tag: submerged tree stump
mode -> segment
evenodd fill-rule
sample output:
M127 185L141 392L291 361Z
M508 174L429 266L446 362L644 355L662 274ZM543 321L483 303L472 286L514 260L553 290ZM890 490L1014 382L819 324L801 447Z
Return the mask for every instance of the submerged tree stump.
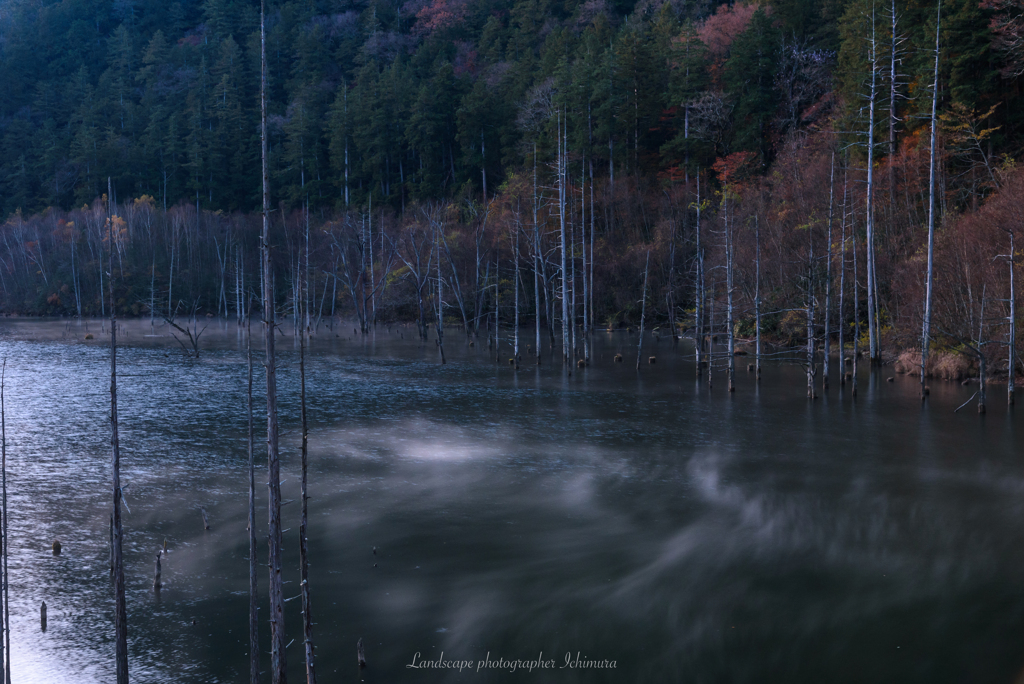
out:
M58 556L61 554L62 548L61 542L58 540L54 540L52 544L52 553L54 556Z

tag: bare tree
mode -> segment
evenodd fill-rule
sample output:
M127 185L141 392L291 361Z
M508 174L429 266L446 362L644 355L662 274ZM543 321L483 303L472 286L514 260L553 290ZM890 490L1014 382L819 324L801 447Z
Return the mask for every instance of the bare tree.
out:
M266 355L268 474L269 499L268 504L269 550L269 590L271 613L271 679L274 684L283 684L287 681L286 666L283 583L281 554L282 548L280 470L277 401L275 341L275 302L271 264L269 226L269 184L267 118L267 71L264 2L261 3L261 139L263 216L262 249L263 295L263 321Z
M436 252L436 262L437 266L436 285L437 290L436 295L437 346L439 350L441 363L442 365L446 364L443 343L444 330L443 319L444 315L443 284L440 253L440 243L439 234L443 232L443 225L438 221L434 221L431 216L431 224L434 235L434 248Z
M878 304L876 300L874 283L876 279L873 190L874 156L874 138L875 110L877 95L877 84L878 54L876 36L876 25L874 8L872 6L871 23L871 30L869 42L869 59L871 71L869 97L869 106L867 140L867 164L866 209L867 293L869 344L869 355L872 363L878 362L876 308Z
M2 512L2 560L2 596L3 612L0 618L2 622L3 640L3 670L5 684L10 684L11 680L10 671L10 631L9 598L8 545L8 521L9 513L7 501L6 437L5 404L5 386L6 358L5 356L0 374L0 451L0 484L2 484Z
M259 680L258 599L257 566L257 548L255 502L254 426L253 413L253 358L251 342L251 317L247 315L247 406L248 428L248 468L249 482L248 505L249 567L249 643L250 684L258 684Z
M830 360L830 323L832 284L832 228L834 201L835 152L831 154L830 171L829 206L827 225L827 241L824 314L823 355L822 384L823 390L827 392L829 384Z
M636 366L636 370L639 371L641 361L643 341L648 280L649 270L649 262L650 252L648 249L645 264L644 281L641 300L642 306L639 333L639 339Z
M308 429L305 364L306 336L302 335L300 339L300 387L301 437L301 514L299 535L300 539L300 588L302 600L303 638L307 680L307 684L316 684L314 664L314 649L312 635L312 623L310 590L308 578L308 453Z
M117 405L116 345L117 323L113 282L113 263L112 216L109 209L109 199L112 193L108 190L108 235L111 239L108 255L108 280L111 311L110 316L111 352L111 373L110 386L111 408L110 421L111 427L112 465L114 590L115 596L115 659L117 684L129 684L127 644L127 619L125 597L125 584L122 547L123 531L121 516L122 490L121 492ZM112 185L108 177L108 188Z
M941 2L937 2L936 42L934 60L934 74L931 121L929 170L928 239L925 306L923 321L920 378L922 401L926 396L926 365L931 339L931 326L934 283L935 194L936 184L936 119L938 90L940 42Z

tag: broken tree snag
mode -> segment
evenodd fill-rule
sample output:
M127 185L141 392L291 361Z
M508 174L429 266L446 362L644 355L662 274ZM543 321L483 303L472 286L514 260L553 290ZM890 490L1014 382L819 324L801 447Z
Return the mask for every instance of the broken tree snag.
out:
M62 548L61 542L59 540L55 540L52 544L52 553L54 556L58 556L61 554Z
M47 628L47 607L45 601L42 601L40 608L40 617L41 631L45 632Z
M365 655L363 643L363 639L359 638L357 642L357 659L359 668L362 669L366 668L367 664L366 663Z
M161 553L159 550L156 555L155 564L154 585L153 583L154 590L159 591L162 585L161 578Z
M205 507L200 506L200 510L203 521L204 530L209 530L210 528L208 521L207 512L206 514Z

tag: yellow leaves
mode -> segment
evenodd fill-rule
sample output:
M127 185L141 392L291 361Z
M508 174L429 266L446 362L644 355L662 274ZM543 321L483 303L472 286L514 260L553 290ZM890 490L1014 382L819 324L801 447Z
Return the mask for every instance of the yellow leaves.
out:
M133 203L136 208L148 207L150 209L154 209L156 205L154 197L150 195L145 194L138 198L133 201Z
M124 219L118 215L114 215L104 223L104 233L102 240L104 244L109 244L108 236L112 234L115 241L120 243L126 239L128 234L127 225Z
M993 114L1000 103L993 105L983 114L977 114L974 109L960 102L953 102L948 111L940 115L941 126L953 145L959 147L974 147L979 145L1002 127L1000 126L984 128L984 124Z

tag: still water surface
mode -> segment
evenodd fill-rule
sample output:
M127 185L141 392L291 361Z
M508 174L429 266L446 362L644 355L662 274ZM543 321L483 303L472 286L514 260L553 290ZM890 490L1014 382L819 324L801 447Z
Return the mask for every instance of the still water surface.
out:
M928 407L921 408L914 379L862 372L859 398L837 388L809 403L800 367L767 367L760 388L741 370L735 395L695 382L691 346L650 339L643 355L657 354L657 364L634 371L636 335L599 333L592 367L565 375L550 358L516 372L479 342L471 349L457 330L447 334L448 365L439 366L433 341L421 346L413 328L383 328L364 338L346 330L317 335L308 364L311 432L310 570L320 682L417 682L1015 682L1024 664L1024 456L1016 441L1022 424L994 386L988 416L957 408L974 390L936 381ZM199 360L186 360L165 328L129 320L127 343L119 350L122 475L126 488L125 526L131 673L134 682L242 682L247 680L247 596L245 338L233 323L211 322ZM99 324L4 320L0 325L0 353L7 358L7 423L11 518L12 669L14 683L110 682L113 670L112 601L108 567L109 353ZM279 344L284 498L298 500L298 350L288 335ZM434 659L555 659L555 669L531 672L438 672L406 668L415 657ZM285 507L285 597L298 596L298 501ZM300 601L287 602L290 679L302 680ZM566 657L615 661L616 670L565 668ZM153 560L166 538L162 593L152 591ZM369 669L357 674L354 643L365 642ZM258 519L265 530L265 487L260 486ZM48 629L40 632L39 604L48 603ZM206 506L212 529L204 532L198 506ZM49 551L54 538L64 545L60 558ZM628 363L611 363L620 350Z

